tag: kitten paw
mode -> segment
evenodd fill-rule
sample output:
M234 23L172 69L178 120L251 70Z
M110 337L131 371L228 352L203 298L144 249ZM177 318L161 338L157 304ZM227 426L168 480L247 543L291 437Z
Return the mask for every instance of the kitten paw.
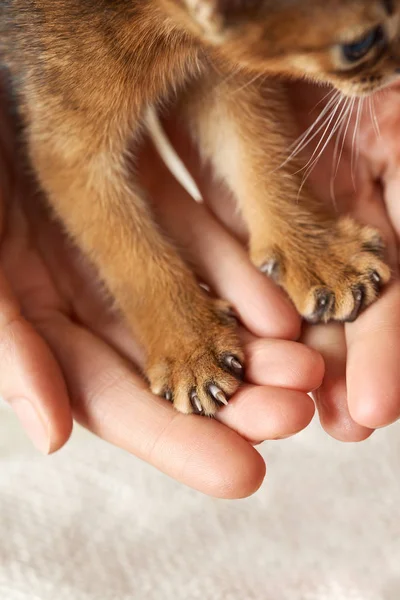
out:
M349 217L343 217L329 230L319 229L303 237L300 231L296 231L296 242L292 239L268 249L262 249L253 253L253 260L258 267L286 290L301 315L309 322L316 323L334 321L353 322L365 308L377 299L381 290L390 281L391 271L384 259L384 244L378 232L372 228L361 226Z
M230 398L238 388L244 376L244 366L243 353L237 338L233 313L225 302L215 301L215 317L207 322L198 323L202 330L188 340L183 333L180 337L176 331L175 344L168 343L167 348L158 348L149 359L147 374L153 393L170 400L178 411L187 414L193 413L199 415L214 416L220 407L227 405Z

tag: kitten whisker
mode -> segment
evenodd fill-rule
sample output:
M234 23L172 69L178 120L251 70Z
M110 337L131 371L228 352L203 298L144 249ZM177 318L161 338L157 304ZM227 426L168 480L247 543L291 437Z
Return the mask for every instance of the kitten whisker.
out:
M336 111L341 101L340 99L336 107L332 106L341 95L339 91L329 102L321 113L316 121L312 125L295 143L297 145L286 159L278 168L283 168L287 164L308 146L317 135L324 129L325 131L322 137L324 137L326 131L329 126ZM307 137L313 130L321 119L322 118L324 119L316 131L307 139ZM332 108L334 113L328 111Z
M360 105L361 103L359 117L357 129L356 148L356 158L355 166L357 169L358 160L359 162L360 150L360 143L361 123L362 123L365 100L364 98L361 98Z
M327 119L330 115L326 116L330 109L332 108L341 95L340 91L336 91L336 93L330 100L321 112L318 117L308 129L289 147L289 150L294 148L293 152L287 160L287 162L302 150L305 146L309 144L321 130L326 123ZM322 118L328 116L322 123L314 135L307 140L308 135L312 133L316 126L320 123Z
M332 108L335 102L340 95L340 92L337 92L334 98L333 96L320 113L316 120L312 124L304 133L300 135L298 139L293 142L290 146L289 149L297 148L299 146L305 141L307 137L327 114L330 108ZM322 123L321 127L324 125Z
M348 131L350 126L353 113L355 104L355 99L349 99L349 110L347 114L347 122L345 131L343 137L341 149L338 162L335 173L335 178L336 178L339 170L340 162L342 158L343 154Z
M338 119L328 136L323 146L317 156L311 161L311 165L309 160L309 162L300 187L298 194L298 200L301 193L309 177L329 144L330 143L341 124L341 119ZM326 131L323 136L325 138Z
M358 104L357 109L356 121L355 123L352 140L351 163L351 178L355 192L357 187L356 182L356 173L355 173L359 150L358 141L359 130L361 115L363 104L363 99L357 99Z
M343 116L335 144L332 165L332 171L330 185L330 193L332 201L336 209L337 207L335 191L335 182L338 173L346 139L352 112L353 105L350 97L346 101L346 110ZM340 140L342 139L342 143L339 152Z
M319 100L315 106L311 109L309 113L310 115L332 94L337 93L335 94L336 96L341 93L333 87L323 98Z
M373 97L369 97L369 105L370 115L371 121L373 125L377 139L381 139L381 133L379 123L376 112L375 101Z
M304 170L307 170L310 165L315 159L317 154L317 161L321 156L321 151L319 151L320 147L324 144L325 138L327 134L329 139L330 135L329 130L331 124L334 119L336 114L341 106L344 99L343 96L337 104L330 116L327 123L324 131L312 155L306 164L302 168L294 173L297 174ZM336 131L337 122L332 130ZM325 144L322 149L325 149Z
M227 75L223 78L221 80L218 84L215 89L218 91L227 83L236 77L243 71L243 67L240 65L236 65L234 69ZM222 74L214 63L214 61L210 61L210 64L215 72L218 74L216 75L222 76Z
M256 74L253 78L248 81L241 86L235 89L231 92L231 95L233 95L241 91L242 91L253 84L257 81L262 78L264 80L266 79L267 75L261 72Z

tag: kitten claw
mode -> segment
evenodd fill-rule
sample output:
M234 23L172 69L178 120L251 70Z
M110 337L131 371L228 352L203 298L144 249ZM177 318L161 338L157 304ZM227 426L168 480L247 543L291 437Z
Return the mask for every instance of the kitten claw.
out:
M220 388L219 388L214 384L210 384L208 388L208 391L213 398L219 403L224 405L228 405L228 401L225 395Z
M373 271L370 275L370 279L374 288L377 293L381 290L382 284L382 279L378 272L377 271Z
M171 390L166 390L163 394L163 398L172 403L173 397Z
M193 390L190 395L190 399L194 412L199 415L203 413L203 409L199 398L196 392L196 391Z
M324 316L330 313L333 307L335 302L335 298L334 294L325 288L321 288L316 292L315 297L316 301L315 305L315 309L313 313L307 320L311 323L318 323L324 320Z
M279 277L279 264L278 260L274 259L271 259L271 260L265 263L260 267L260 271L274 281L277 281Z
M241 379L243 378L244 373L244 369L242 365L238 359L234 356L232 355L228 355L230 356L225 357L224 361L228 369L237 377Z
M349 316L345 321L350 323L356 320L359 314L364 302L365 296L365 288L361 285L353 290L354 306L353 310Z
M226 312L227 316L237 321L238 320L238 316L234 309L231 307L229 307Z

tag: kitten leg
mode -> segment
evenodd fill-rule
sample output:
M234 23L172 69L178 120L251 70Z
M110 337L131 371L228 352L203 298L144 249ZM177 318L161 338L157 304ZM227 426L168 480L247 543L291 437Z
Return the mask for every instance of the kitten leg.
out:
M40 111L37 105L30 110L29 143L30 155L41 183L55 211L79 246L93 262L125 319L144 348L147 358L146 373L153 392L172 401L180 412L212 415L236 391L243 373L243 354L237 338L235 324L224 302L210 300L200 288L194 276L170 243L162 235L154 222L143 193L132 181L124 154L128 145L128 135L121 135L123 118L115 118L115 130L110 122L101 122L97 128L66 112Z
M370 227L363 227L348 216L339 218L313 196L307 186L302 187L302 175L297 173L303 166L297 159L282 167L294 137L294 130L284 86L270 81L266 85L227 76L225 80L216 78L212 85L205 80L190 92L182 104L194 136L198 141L202 155L211 161L217 174L226 182L236 197L248 227L250 254L257 267L272 277L286 290L301 315L311 322L326 322L330 320L353 321L362 309L376 299L380 289L390 278L390 270L384 261L383 243L378 233Z

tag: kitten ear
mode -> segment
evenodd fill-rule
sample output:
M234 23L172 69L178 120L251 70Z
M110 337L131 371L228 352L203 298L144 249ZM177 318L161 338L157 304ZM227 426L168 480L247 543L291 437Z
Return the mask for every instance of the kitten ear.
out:
M184 0L190 15L197 25L201 28L202 32L209 40L217 43L223 41L228 30L243 19L254 13L256 9L260 6L262 0Z

